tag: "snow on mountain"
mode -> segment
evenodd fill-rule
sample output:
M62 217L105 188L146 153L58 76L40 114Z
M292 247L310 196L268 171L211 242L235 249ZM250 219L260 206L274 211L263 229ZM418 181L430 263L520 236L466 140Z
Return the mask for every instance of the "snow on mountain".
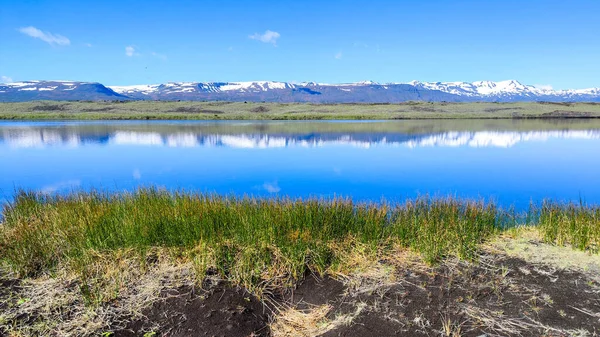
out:
M232 82L225 85L218 87L222 91L264 91L278 89L288 89L295 88L295 85L284 82L282 82L256 81L258 82Z
M126 94L140 92L138 93L148 94L156 91L157 89L160 85L156 84L158 85L142 85L120 86L109 86L109 88L118 93L122 94Z
M514 79L504 81L448 82L427 82L413 81L406 83L388 83L382 84L371 81L337 84L310 82L294 83L270 81L222 82L171 82L163 84L150 84L123 86L105 86L99 83L70 81L28 81L0 84L0 101L24 101L42 99L69 100L137 99L170 100L210 100L332 103L349 103L353 102L368 103L386 102L391 103L403 102L412 100L429 101L470 102L476 101L499 102L524 101L581 102L600 102L600 88L565 90L558 90L522 84Z
M407 83L418 88L432 90L436 90L460 96L479 97L504 97L511 96L520 98L535 97L543 98L552 96L563 99L576 98L576 96L600 96L600 88L561 90L554 90L547 88L541 88L531 85L526 85L514 80L494 82L490 81L462 82L424 82L414 81Z
M406 83L395 83L381 84L371 81L362 81L353 83L331 84L312 82L305 82L294 84L285 82L265 81L233 82L210 82L206 83L182 82L174 82L158 85L108 86L116 92L123 94L131 94L135 93L147 95L158 93L168 94L177 93L208 92L263 92L272 90L295 89L305 87L332 87L336 88L359 87L369 87L376 86L386 89L395 85L407 84L423 90L434 90L460 96L475 97L496 97L519 96L523 97L546 96L600 95L600 89L596 88L572 90L556 90L540 88L532 85L525 85L515 80L497 81L487 81L463 82L427 82L413 81ZM338 89L349 93L350 89Z
M496 82L491 81L461 82L425 82L413 81L408 83L418 88L422 88L432 90L437 90L457 95L468 96L492 96L513 95L517 94L522 95L547 95L552 93L552 90L545 90L529 85L524 85L515 80L509 80Z
M77 86L79 84L90 84L86 82L60 81L25 81L21 82L13 82L4 84L0 84L0 86L3 86L8 89L13 89L17 88L17 90L32 91L38 90L39 91L47 91L54 90L60 86L73 87Z
M143 85L121 86L109 86L113 91L123 94L139 93L147 95L160 92L165 94L201 92L224 92L228 91L247 92L258 92L279 89L294 89L296 85L284 82L262 81L255 81L253 82L226 82L228 83L218 82L201 83L191 82L171 82L160 85Z
M99 83L90 82L68 81L59 80L41 81L35 80L33 81L25 81L0 84L0 101L6 101L10 102L17 101L46 100L106 100L129 99L127 96L121 95Z

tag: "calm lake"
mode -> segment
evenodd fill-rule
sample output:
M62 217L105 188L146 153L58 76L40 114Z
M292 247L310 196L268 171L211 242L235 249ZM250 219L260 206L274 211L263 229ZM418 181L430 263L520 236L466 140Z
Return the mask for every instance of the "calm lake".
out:
M208 122L184 121L0 122L0 199L10 200L16 187L52 193L94 188L108 190L130 190L139 185L243 195L309 197L349 196L358 200L397 201L423 194L493 199L505 206L526 207L530 201L538 202L545 198L600 203L600 120L550 120L430 120L426 121L346 121L250 122L246 121Z

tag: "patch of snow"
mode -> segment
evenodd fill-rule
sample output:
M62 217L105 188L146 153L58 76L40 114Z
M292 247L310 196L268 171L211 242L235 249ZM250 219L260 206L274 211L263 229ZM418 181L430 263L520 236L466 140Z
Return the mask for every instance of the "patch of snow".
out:
M319 84L325 86L340 87L359 86L365 86L376 85L380 85L379 83L372 81L361 81L357 82L349 83L329 84Z
M555 90L545 87L538 87L530 85L525 85L515 80L507 80L498 82L488 81L476 81L471 83L467 82L429 82L411 81L407 83L418 88L432 90L436 90L456 95L476 97L479 96L501 96L508 95L533 96L557 96L582 95L599 95L600 91L596 88L573 90Z
M6 86L15 88L29 86L34 85L39 82L37 81L28 81L24 82L14 82L5 84Z
M257 81L256 81L251 82L230 82L223 85L219 87L219 90L224 91L264 91L278 89L294 88L295 86L291 84L284 82Z
M133 93L138 92L144 94L149 94L157 91L159 86L159 85L155 84L157 85L142 85L120 86L109 86L107 87L114 91L121 94L128 93Z

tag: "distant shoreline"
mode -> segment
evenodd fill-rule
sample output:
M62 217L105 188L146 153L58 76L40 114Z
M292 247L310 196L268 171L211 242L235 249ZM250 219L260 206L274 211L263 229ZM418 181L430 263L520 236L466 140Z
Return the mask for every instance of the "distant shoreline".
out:
M95 102L83 101L30 101L32 102L0 103L0 120L394 120L435 119L575 119L600 118L600 103L563 103L541 102L499 103L457 103L435 102L375 103L352 103L330 104L235 102L212 101L208 102L184 101L102 101Z

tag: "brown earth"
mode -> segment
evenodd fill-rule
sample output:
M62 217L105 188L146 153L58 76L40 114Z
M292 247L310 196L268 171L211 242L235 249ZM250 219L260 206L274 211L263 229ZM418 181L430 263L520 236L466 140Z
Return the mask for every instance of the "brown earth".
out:
M497 335L504 336L573 336L577 330L584 330L595 337L600 331L600 294L598 286L581 274L565 271L559 271L543 266L535 266L515 258L506 258L495 262L493 266L480 265L476 266L461 264L453 266L445 265L435 269L433 273L415 273L409 270L401 271L401 277L398 284L385 287L376 292L359 296L351 302L367 303L367 309L349 325L339 327L328 332L322 336L416 336L420 335L465 336ZM347 298L342 300L338 299L334 307L338 308L332 315L354 310L343 303L349 303Z
M481 256L479 263L469 263L451 259L436 267L383 260L376 262L381 266L394 266L390 270L394 277L353 279L341 277L339 281L331 277L320 278L309 273L296 288L269 295L261 301L243 289L230 286L221 280L209 279L200 287L183 286L163 291L159 300L143 311L139 319L120 318L126 324L117 324L96 334L104 336L271 336L289 330L284 336L489 336L600 336L600 284L585 273L560 269L544 264L533 264L517 258L488 254ZM298 326L275 331L271 329L287 309L308 314L326 307L325 314L314 322L313 330ZM15 305L20 289L20 280L0 278L0 313L8 302ZM7 332L0 330L0 336L8 336ZM287 324L300 324L289 320Z
M555 111L543 113L539 117L546 118L588 118L592 116L592 112L584 111L575 111L559 110L555 110Z
M207 291L191 287L184 287L172 290L164 294L162 299L157 302L144 312L144 319L129 322L124 329L116 330L112 336L121 337L152 335L157 336L229 336L233 337L268 336L268 321L269 317L267 308L253 296L240 288L229 287L225 284L220 284Z
M554 269L548 266L532 265L515 257L483 257L480 264L472 264L455 261L427 270L397 269L396 282L382 283L363 292L359 287L350 288L338 280L307 275L304 281L296 287L269 300L306 312L328 303L332 308L325 318L330 320L356 311L358 304L365 307L350 323L334 327L321 335L325 337L342 336L480 336L485 335L514 336L572 336L580 332L582 336L597 336L600 332L600 287L581 273ZM183 288L168 294L144 313L145 319L132 322L125 329L115 332L115 336L142 336L146 332L155 332L157 336L270 336L269 324L274 318L273 311L242 289L228 287L221 283L208 291Z

